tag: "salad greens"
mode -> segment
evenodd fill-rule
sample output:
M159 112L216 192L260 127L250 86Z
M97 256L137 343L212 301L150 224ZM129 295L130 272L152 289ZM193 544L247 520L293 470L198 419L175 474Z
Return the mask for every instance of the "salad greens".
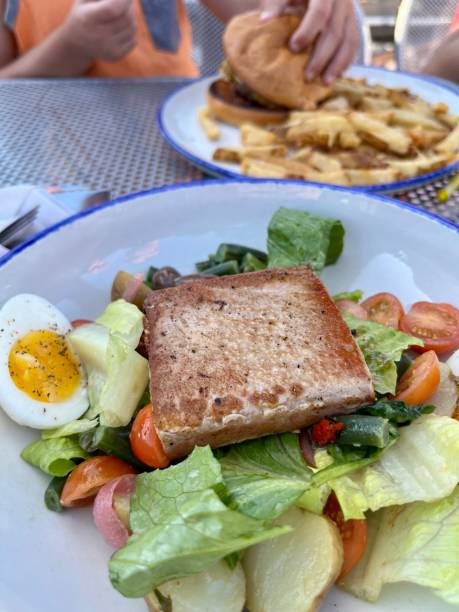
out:
M88 453L82 449L78 442L73 437L61 437L43 440L39 440L26 446L21 453L22 459L35 466L51 476L65 476L75 468L77 464L71 459L85 459L89 457Z
M375 390L381 394L395 394L397 379L397 368L396 363L401 359L403 351L414 345L423 346L423 341L387 326L370 321L358 319L348 312L343 312L342 315L353 334L372 376Z
M308 264L314 272L319 272L326 266L336 263L343 249L345 231L341 221L314 215L305 211L285 208L280 208L274 214L268 227L268 267L286 267L304 264Z
M378 461L366 467L335 479L329 482L337 497L346 519L364 519L364 513L369 509L374 511L387 506L405 504L415 501L435 501L450 494L459 481L459 421L446 417L435 415L426 415L413 422L410 426L401 428L399 440L379 455Z
M345 300L349 300L358 303L362 300L363 296L363 291L359 290L353 290L355 291L343 292L342 292L333 296L334 301Z
M143 315L137 307L123 300L118 300L108 306L96 323L82 326L71 332L69 338L72 345L81 359L88 373L88 390L90 407L86 414L89 419L99 416L101 425L118 427L127 425L131 419L148 382L149 378L148 361L136 351L143 328Z
M306 490L311 480L312 472L306 464L301 453L297 434L287 433L281 435L271 436L242 443L231 446L229 451L220 461L227 493L227 503L250 517L262 520L272 520L278 517L297 501Z
M112 556L109 565L110 578L114 587L127 597L142 597L168 580L200 573L224 557L254 544L289 532L289 527L268 527L262 522L228 508L219 497L224 487L220 464L213 456L209 447L197 447L186 461L165 470L139 475L131 501L130 524L133 533L126 545Z
M459 486L446 497L433 503L418 502L402 506L392 506L374 514L370 513L368 519L368 543L364 555L358 564L345 578L341 585L356 596L372 602L376 601L384 584L406 581L432 588L436 594L451 604L459 605L459 565L458 561L459 541Z
M77 420L74 420L67 424L55 429L43 430L41 436L43 440L70 436L82 433L92 429L98 424L98 419L92 419L82 418Z
M369 415L382 417L399 426L409 424L423 415L435 412L435 406L429 404L411 405L406 405L403 401L389 400L385 398L381 398L377 402L360 408L356 414Z

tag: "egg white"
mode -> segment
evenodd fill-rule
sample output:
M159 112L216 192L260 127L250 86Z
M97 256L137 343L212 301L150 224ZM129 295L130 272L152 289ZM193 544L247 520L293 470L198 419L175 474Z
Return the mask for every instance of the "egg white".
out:
M31 331L44 330L49 330L65 336L72 328L69 321L58 309L45 299L32 294L19 294L7 301L0 311L0 405L10 418L19 424L38 429L44 429L58 427L80 417L87 409L89 404L88 400L86 376L78 356L73 353L80 370L80 380L79 385L70 398L64 401L48 403L36 400L32 398L16 386L10 375L8 364L10 351L17 341Z

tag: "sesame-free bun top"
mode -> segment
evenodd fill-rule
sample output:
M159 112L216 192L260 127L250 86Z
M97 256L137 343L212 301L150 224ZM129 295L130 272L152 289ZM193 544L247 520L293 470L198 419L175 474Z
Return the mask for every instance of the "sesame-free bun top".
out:
M226 58L237 77L252 90L267 100L285 108L294 109L311 109L328 96L330 89L317 79L310 83L304 81L304 72L309 52L291 53L288 44L290 38L300 23L300 18L295 15L285 15L265 21L260 21L260 12L254 11L238 15L229 22L223 36L223 44Z

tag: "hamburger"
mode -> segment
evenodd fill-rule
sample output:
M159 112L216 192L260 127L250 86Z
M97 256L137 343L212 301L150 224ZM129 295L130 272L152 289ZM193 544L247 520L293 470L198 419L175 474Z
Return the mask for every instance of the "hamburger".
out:
M216 118L228 123L238 125L245 122L250 122L262 125L283 122L291 110L313 110L320 101L328 97L331 90L318 79L311 82L304 82L304 71L309 55L308 51L294 53L289 50L289 40L299 25L301 17L291 14L282 16L264 22L260 21L259 12L249 12L238 15L229 22L223 36L223 44L225 59L221 71L221 78L211 84L208 91L208 105L211 112Z

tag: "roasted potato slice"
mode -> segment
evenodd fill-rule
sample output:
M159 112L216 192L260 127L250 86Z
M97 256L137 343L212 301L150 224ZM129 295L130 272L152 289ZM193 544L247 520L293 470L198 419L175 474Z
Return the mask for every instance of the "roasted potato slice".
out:
M319 609L322 600L335 581L341 569L343 556L341 538L334 524L325 517L293 508L281 517L276 523L290 525L293 529L290 533L254 546L248 549L243 558L243 567L246 575L247 595L247 606L250 612L313 612Z
M129 286L135 287L139 284L135 276L123 271L119 271L116 275L112 283L111 296L112 301L122 298ZM143 305L146 298L153 290L144 283L140 283L140 284L135 291L135 294L130 301L135 304L138 308L143 309Z
M158 595L154 593L149 594L145 599L150 612L161 612L165 610L164 603L168 602L173 612L240 612L244 609L245 595L245 576L240 564L232 571L225 562L220 561L205 572L165 583L157 589Z

